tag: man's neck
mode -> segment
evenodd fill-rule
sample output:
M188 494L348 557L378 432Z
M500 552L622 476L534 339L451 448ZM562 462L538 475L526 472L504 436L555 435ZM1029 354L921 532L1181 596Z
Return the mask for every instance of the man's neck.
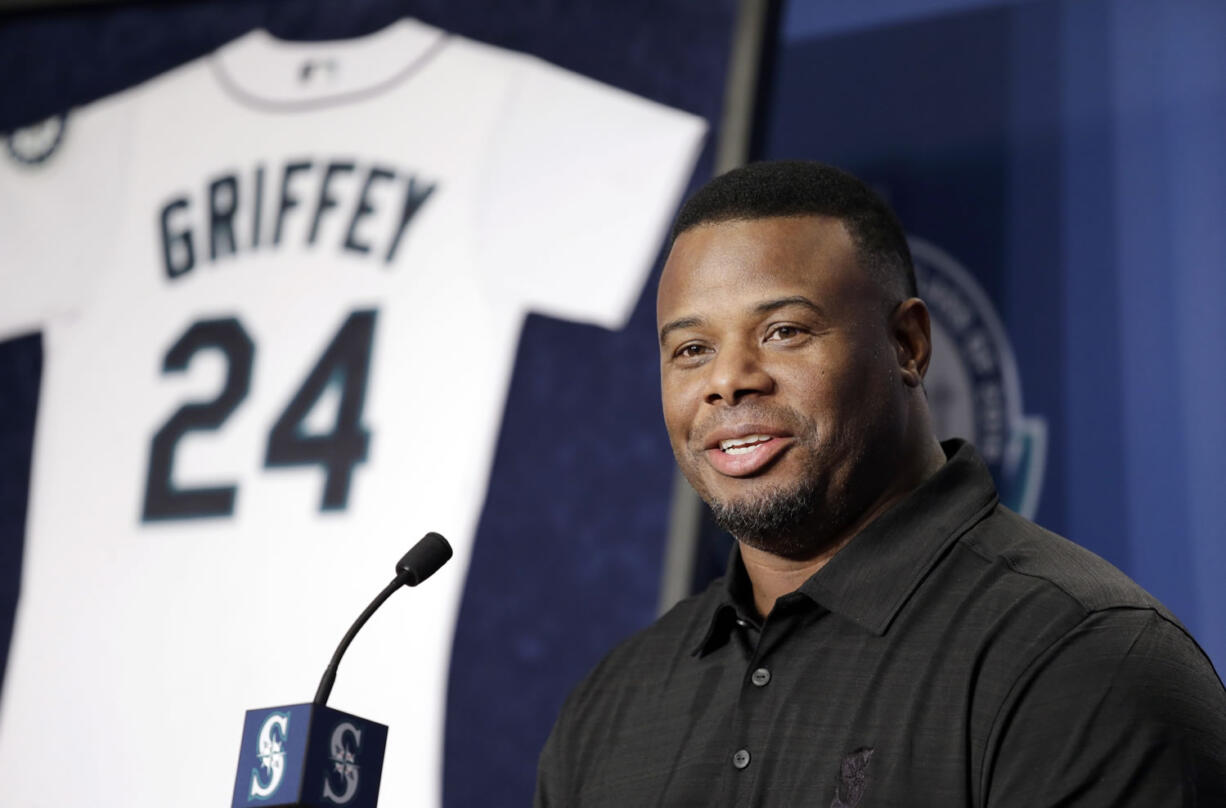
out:
M929 451L924 455L911 474L903 475L834 541L829 543L817 556L804 559L789 559L739 542L741 558L752 586L755 608L764 619L769 614L778 598L795 591L809 578L820 570L861 531L938 470L945 462L944 452L934 443L935 452Z
M822 568L846 542L829 549L816 558L803 560L795 560L784 558L739 542L741 557L752 586L754 604L759 615L768 616L778 598L796 590L810 577Z

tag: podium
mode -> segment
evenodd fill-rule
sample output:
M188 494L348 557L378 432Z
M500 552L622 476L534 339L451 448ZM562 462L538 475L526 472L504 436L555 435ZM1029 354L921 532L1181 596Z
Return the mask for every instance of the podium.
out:
M416 586L428 578L453 556L452 549L444 537L431 531L415 544L396 564L397 575L370 603L345 634L331 658L312 702L301 704L246 711L231 808L245 808L285 806L301 808L376 808L388 727L326 706L343 655L360 629L383 603L402 586Z
M301 808L376 808L387 736L387 726L317 704L305 704L250 710L246 712L231 808L290 806Z

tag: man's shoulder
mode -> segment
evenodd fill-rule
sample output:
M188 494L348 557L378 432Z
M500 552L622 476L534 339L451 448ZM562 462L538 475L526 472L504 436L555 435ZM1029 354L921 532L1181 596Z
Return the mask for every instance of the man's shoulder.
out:
M715 611L720 607L723 578L711 582L706 590L681 600L650 624L622 641L611 650L592 673L600 671L607 675L628 668L636 668L641 665L654 667L663 660L681 656L689 656L705 635Z
M987 700L995 703L1052 655L1066 654L1088 646L1078 638L1087 631L1114 637L1125 651L1142 626L1178 638L1189 659L1206 656L1190 633L1166 607L1116 567L1090 551L998 505L963 533L924 581L898 616L899 642L921 648L941 637L957 646L963 656L977 660L977 686L999 692Z
M618 643L597 663L571 692L567 705L567 711L584 710L593 698L606 699L627 688L650 688L654 682L663 680L681 658L688 658L705 635L715 611L720 605L719 589L723 579L717 579L703 592L683 599L649 625Z
M1222 804L1226 779L1226 694L1210 659L1187 630L1166 607L1108 561L1006 509L1000 508L962 539L961 546L981 559L1005 598L996 598L996 605L1008 603L989 619L1008 628L991 637L978 685L987 705L979 731L985 740L980 789L1009 805L1053 804L1071 792L1093 794L1095 805ZM1035 778L1036 768L1054 759L1063 763Z
M1081 546L1036 524L999 504L989 516L977 524L963 536L960 545L997 569L1016 586L1049 592L1066 601L1069 608L1086 614L1114 609L1138 609L1151 610L1177 624L1177 620L1160 602L1110 562Z

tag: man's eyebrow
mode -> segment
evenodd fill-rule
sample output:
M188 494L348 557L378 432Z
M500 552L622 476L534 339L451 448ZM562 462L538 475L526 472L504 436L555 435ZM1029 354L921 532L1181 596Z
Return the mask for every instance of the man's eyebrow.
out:
M790 306L800 306L806 308L816 315L824 316L823 310L815 302L801 295L797 295L765 301L754 306L754 314L764 314ZM673 320L661 327L659 334L660 345L664 344L669 334L677 330L701 326L706 324L706 320L698 316L691 316Z
M809 309L813 313L819 316L823 316L824 312L815 302L801 295L797 295L758 303L754 308L755 313L764 314L786 307L796 305Z
M673 320L661 327L659 334L660 345L663 345L668 335L672 332L681 329L696 327L705 324L705 320L702 317L692 316Z

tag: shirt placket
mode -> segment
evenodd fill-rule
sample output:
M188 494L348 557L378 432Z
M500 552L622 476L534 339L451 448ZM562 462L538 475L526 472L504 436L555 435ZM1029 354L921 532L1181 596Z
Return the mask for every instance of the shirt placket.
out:
M737 630L747 642L749 649L738 696L732 739L727 765L732 774L724 780L731 783L731 804L741 808L757 808L753 798L759 793L760 775L770 762L769 757L772 747L768 734L770 723L768 717L774 712L776 667L780 657L779 649L786 636L794 630L797 615L782 600L759 629L742 619L737 619Z

